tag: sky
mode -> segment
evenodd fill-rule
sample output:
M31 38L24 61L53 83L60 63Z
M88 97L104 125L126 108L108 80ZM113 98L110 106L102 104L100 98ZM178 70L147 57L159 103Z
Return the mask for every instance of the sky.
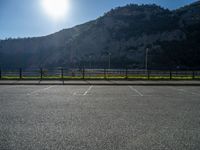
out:
M76 25L84 23L88 21L93 20L97 18L107 12L111 9L119 6L123 6L127 4L133 3L138 4L150 4L154 3L163 7L170 9L176 9L183 6L192 3L198 0L60 0L61 1L67 1L67 6L66 11L59 12L63 15L58 16L58 11L53 11L49 4L44 4L44 1L49 1L47 0L0 0L0 39L10 38L16 38L44 36L58 31L63 29L72 27ZM62 5L53 4L53 6L61 10ZM50 1L59 1L59 0L48 0Z

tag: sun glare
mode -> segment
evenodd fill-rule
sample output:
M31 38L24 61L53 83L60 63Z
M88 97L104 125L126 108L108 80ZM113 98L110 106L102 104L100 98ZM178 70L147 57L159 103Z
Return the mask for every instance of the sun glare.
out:
M47 14L48 15L52 18L56 20L58 20L62 19L67 15L69 8L69 1L67 0L42 0L42 6L44 10Z

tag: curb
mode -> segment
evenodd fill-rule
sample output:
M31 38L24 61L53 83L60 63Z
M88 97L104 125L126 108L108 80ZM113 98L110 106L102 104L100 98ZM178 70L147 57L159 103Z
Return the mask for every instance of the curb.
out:
M69 85L74 86L72 85L77 86L93 85L95 86L200 86L200 84L182 83L0 83L0 85L33 85L34 86L38 85L36 86L43 85L56 85L71 86Z

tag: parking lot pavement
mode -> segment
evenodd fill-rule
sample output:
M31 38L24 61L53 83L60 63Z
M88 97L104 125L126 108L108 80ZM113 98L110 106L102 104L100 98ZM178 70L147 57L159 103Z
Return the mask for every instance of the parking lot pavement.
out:
M128 86L99 86L91 85L79 86L45 85L36 86L34 85L0 85L0 149L5 150L36 150L50 149L85 150L127 150L140 149L144 150L159 149L174 149L189 150L200 149L200 87L196 86Z

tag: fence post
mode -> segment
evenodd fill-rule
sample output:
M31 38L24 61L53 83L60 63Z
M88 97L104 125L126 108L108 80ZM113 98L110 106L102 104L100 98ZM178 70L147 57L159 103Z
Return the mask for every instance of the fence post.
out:
M124 78L128 79L128 68L126 66L126 77Z
M19 78L22 79L22 68L20 68L19 71Z
M40 77L42 81L43 75L43 70L44 69L40 68Z
M106 79L106 68L104 68L104 79Z
M193 71L192 74L192 78L194 81L195 77L195 71Z
M63 68L61 68L61 76L62 80L64 76L63 72Z
M150 80L150 71L148 69L147 73L148 77L148 80Z
M170 80L172 80L172 71L170 69Z
M83 66L82 71L82 78L85 79L85 68Z

